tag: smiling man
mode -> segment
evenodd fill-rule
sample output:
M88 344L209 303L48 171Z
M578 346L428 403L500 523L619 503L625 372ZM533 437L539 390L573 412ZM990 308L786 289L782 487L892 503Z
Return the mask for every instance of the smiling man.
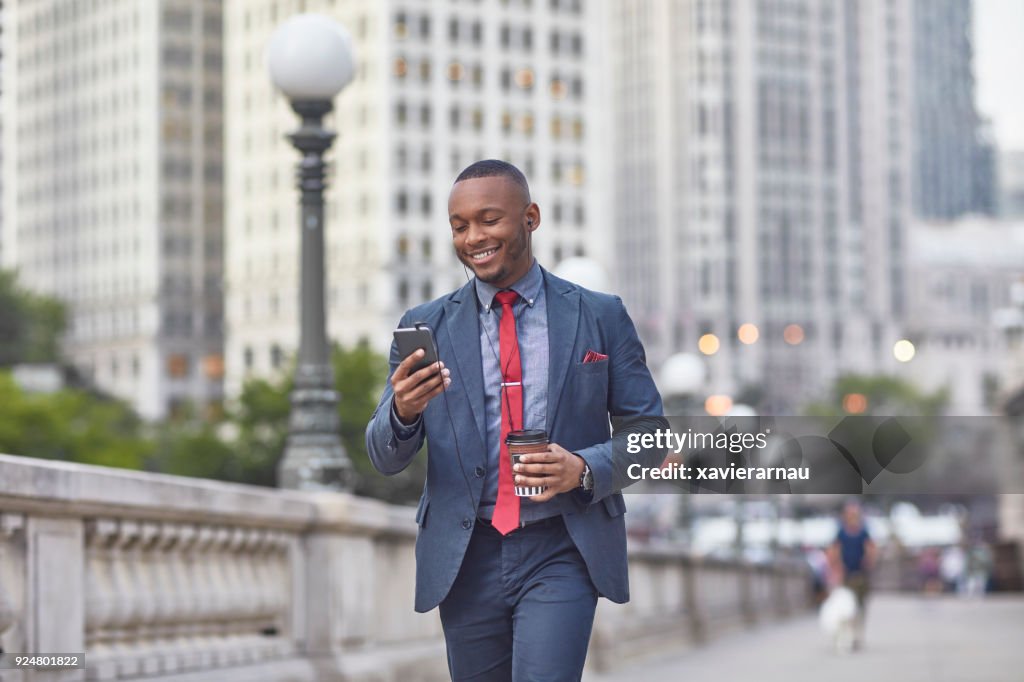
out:
M425 612L439 605L453 680L579 680L582 672L598 596L622 603L628 600L624 502L620 490L633 481L626 473L630 465L658 466L665 450L626 448L629 434L653 433L668 426L635 329L619 298L590 291L545 272L532 256L532 239L542 220L523 173L508 163L492 160L473 163L458 176L449 195L449 220L455 253L467 269L468 283L459 290L406 312L398 327L424 323L434 331L440 362L414 372L422 351L403 359L392 345L390 379L367 429L367 446L375 468L389 476L404 469L426 441L429 447L427 480L418 510L416 611ZM544 430L549 440L546 450L523 458L513 471L505 439L510 430ZM516 496L512 486L543 486L543 493L528 498Z

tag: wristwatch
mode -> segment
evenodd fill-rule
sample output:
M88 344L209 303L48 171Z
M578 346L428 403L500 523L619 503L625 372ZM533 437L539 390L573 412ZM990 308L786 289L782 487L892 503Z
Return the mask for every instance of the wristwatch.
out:
M594 487L594 481L591 469L588 464L584 461L584 468L580 476L580 481L579 488L586 492L591 492Z

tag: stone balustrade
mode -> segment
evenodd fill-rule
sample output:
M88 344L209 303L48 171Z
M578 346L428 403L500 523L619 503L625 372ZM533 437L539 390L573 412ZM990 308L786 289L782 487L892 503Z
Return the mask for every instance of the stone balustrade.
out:
M85 652L88 668L74 671L0 671L2 682L57 680L261 681L404 680L448 679L438 616L412 612L415 526L412 509L342 494L294 492L0 455L0 645L6 652ZM588 665L599 670L651 653L693 645L727 627L783 616L806 605L806 576L799 570L699 561L673 549L635 548L630 554L632 602L623 606L600 602Z

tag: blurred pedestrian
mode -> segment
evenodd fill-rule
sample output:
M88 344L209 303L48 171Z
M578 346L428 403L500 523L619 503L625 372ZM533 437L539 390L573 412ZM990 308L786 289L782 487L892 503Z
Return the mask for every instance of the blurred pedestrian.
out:
M871 538L864 522L862 510L858 502L852 501L844 505L840 526L837 535L828 551L832 573L832 581L834 585L842 585L852 590L857 599L858 611L855 621L854 648L862 648L864 641L864 632L866 609L866 602L870 587L870 575L877 558L877 546Z

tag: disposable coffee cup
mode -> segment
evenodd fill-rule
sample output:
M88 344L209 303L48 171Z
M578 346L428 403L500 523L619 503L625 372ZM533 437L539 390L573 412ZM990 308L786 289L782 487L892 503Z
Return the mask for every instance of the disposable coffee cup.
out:
M510 431L506 440L513 467L517 464L521 455L546 452L548 444L548 436L545 430L538 429ZM515 496L528 497L541 494L546 490L547 486L514 486Z

